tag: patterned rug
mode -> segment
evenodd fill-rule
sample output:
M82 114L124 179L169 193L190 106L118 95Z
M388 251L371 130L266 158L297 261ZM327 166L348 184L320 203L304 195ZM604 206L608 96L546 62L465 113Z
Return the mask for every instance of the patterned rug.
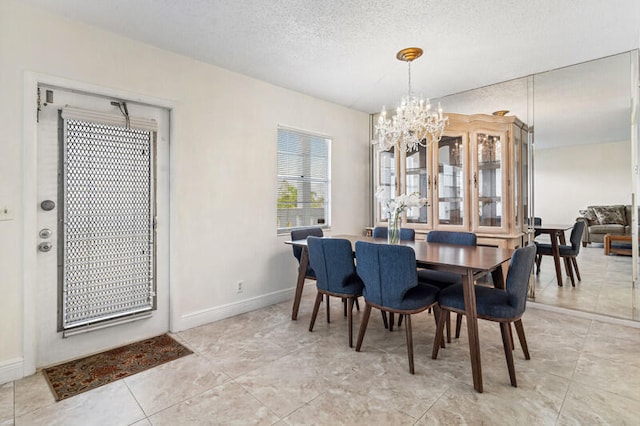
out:
M94 355L72 361L56 366L44 369L43 372L54 394L56 402L87 391L179 358L191 354L191 350L183 346L168 335L162 335L127 345Z

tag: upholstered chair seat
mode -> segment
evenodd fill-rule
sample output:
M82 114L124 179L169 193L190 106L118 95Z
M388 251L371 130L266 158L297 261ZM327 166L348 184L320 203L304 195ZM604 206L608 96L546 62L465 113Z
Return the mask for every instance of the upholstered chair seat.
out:
M316 274L316 280L317 294L308 331L312 332L323 296L326 295L326 309L327 323L330 323L330 311L329 296L338 297L346 301L349 332L349 346L352 347L352 325L353 321L352 316L353 305L355 300L362 295L363 285L362 281L356 272L353 255L353 249L349 240L336 238L323 238L311 236L307 238L310 263Z
M372 306L384 312L402 314L405 319L405 329L410 373L414 374L413 346L411 320L411 315L419 313L435 305L437 300L438 288L428 285L419 284L417 278L415 252L411 247L399 245L378 244L360 241L356 243L356 271L364 283L363 296L366 303L361 323L356 346L356 351L360 351L366 331Z
M582 221L576 221L573 227L570 238L570 245L558 245L560 258L561 257L566 259L566 266L567 272L571 280L573 286L575 287L574 271L579 282L581 278L576 258L580 252L582 236L585 229L585 223ZM536 265L536 273L540 273L540 267L542 259L542 256L553 256L552 245L547 243L540 243L536 241L535 243L537 248Z
M458 284L462 285L462 275L445 271L439 271L427 269L418 269L418 279L420 283L436 286L440 289L444 289L452 285ZM477 237L474 233L466 232L444 231L432 231L427 234L426 241L429 243L439 243L469 246L477 246ZM450 319L450 315L446 316L446 330L447 342L451 342ZM460 334L462 316L457 314L456 321L456 339Z
M504 351L512 386L517 386L512 349L511 323L514 323L526 360L530 358L521 318L525 311L530 278L536 255L536 247L533 243L514 251L505 282L505 288L495 288L476 285L474 288L475 292L477 316L479 318L500 323ZM465 314L463 284L456 284L439 291L438 299L441 311L433 347L432 358L436 359L443 336L444 319L449 311Z

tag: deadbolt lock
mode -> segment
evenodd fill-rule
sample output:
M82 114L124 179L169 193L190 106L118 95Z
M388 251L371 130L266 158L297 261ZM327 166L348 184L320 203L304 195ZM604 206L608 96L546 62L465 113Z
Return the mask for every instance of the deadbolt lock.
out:
M52 248L53 246L51 242L41 242L38 246L39 251L44 252L49 252Z

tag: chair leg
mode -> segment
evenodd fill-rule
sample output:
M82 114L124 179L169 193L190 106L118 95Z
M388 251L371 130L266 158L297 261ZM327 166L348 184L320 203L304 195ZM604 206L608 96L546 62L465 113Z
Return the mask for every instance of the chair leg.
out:
M322 302L323 296L322 294L318 292L316 297L312 314L309 329L309 331L313 331L313 329L317 316L319 309L320 303Z
M460 336L461 329L462 323L462 319L463 315L458 313L457 315L456 313L456 326L455 337L457 340Z
M575 280L571 260L567 257L564 258L565 268L566 272L571 281L572 287L575 287Z
M393 312L389 312L389 331L393 331L394 321L394 314Z
M438 327L439 323L440 312L441 310L438 305L435 305L433 309L434 315L434 319L436 324L436 328ZM445 348L445 342L443 338L440 343L441 348Z
M401 326L403 318L403 315L401 314L399 314L398 319L397 327L399 328Z
M410 374L414 374L414 367L413 344L412 336L411 319L411 315L406 315L405 325L407 345L407 349L409 365Z
M451 315L450 311L447 311L446 320L445 319L446 335L446 339L447 343L451 343Z
M579 271L576 257L571 257L571 260L577 277L578 281L581 281L581 277Z
M530 360L530 355L529 353L523 326L521 319L517 319L519 320L514 321L514 323L519 340L525 356L525 359Z
M327 323L330 323L330 297L331 296L327 295L326 300L326 319Z
M360 352L361 347L364 337L368 323L371 310L371 306L365 302L365 307L359 330L357 342L355 351Z
M441 345L443 342L444 327L444 323L446 319L447 312L444 309L440 308L438 309L434 309L434 312L438 312L438 318L436 322L437 326L436 336L435 337L432 350L432 359L436 359Z
M542 258L542 255L538 254L537 253L535 262L536 266L536 275L539 275L540 271L540 267Z
M385 329L387 329L389 328L388 323L386 312L381 310L381 317L382 315L383 322Z
M355 305L357 310L360 311L360 305L359 307L358 297L356 297L355 300Z
M342 300L343 304L343 314L346 318L347 314L347 298L343 298Z
M511 350L515 350L513 335L511 327L511 323L508 323L507 327Z
M502 337L504 350L510 377L511 384L513 387L517 387L517 384L513 359L513 355L509 338L509 323L504 322L500 322L500 326Z
M348 306L347 313L348 324L349 330L348 334L349 342L349 348L353 347L353 310L354 298L350 297L346 300Z

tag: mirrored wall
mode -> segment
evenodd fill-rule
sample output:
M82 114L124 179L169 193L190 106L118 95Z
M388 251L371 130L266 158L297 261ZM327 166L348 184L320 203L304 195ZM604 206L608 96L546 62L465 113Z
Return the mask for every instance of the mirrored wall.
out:
M578 216L589 206L608 205L630 205L634 203L633 194L638 186L637 179L637 127L632 138L632 101L637 95L638 50L537 74L437 99L442 105L446 112L466 114L489 114L505 110L529 125L533 147L533 181L531 191L533 195L533 215L539 217L547 224L573 224ZM572 287L564 272L564 286L558 286L552 258L543 259L540 274L536 275L535 302L627 319L640 320L640 296L632 284L638 258L613 254L605 257L603 243L588 243L586 247L581 247L578 263L582 280Z

